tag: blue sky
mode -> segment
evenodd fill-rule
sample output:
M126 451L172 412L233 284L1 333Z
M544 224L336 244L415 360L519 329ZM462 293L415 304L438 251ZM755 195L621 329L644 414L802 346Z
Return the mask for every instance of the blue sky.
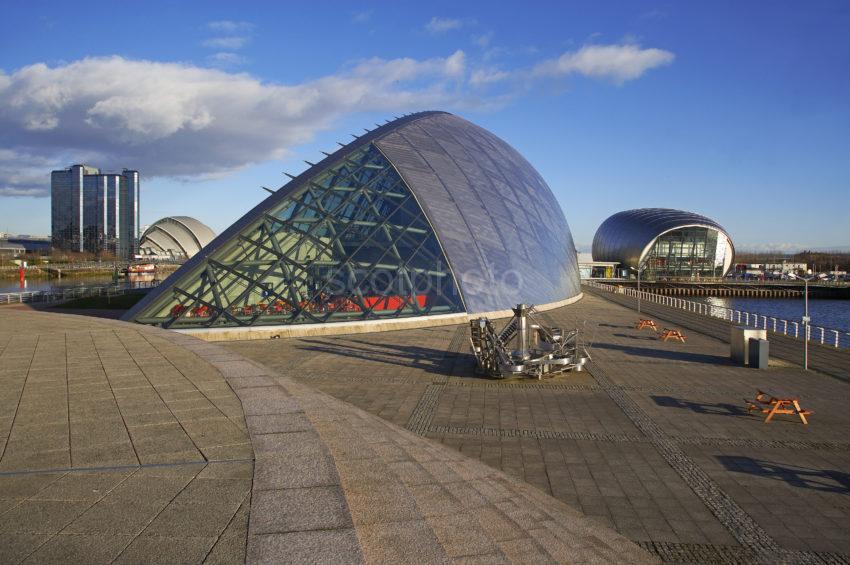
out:
M49 233L49 170L81 161L106 169L139 168L143 174L142 221L147 224L165 215L191 215L220 231L266 196L259 186L279 187L286 180L281 171L296 173L353 133L402 113L428 109L450 110L496 133L519 150L542 174L560 201L579 247L588 246L598 225L610 214L626 208L664 206L693 210L712 217L728 228L739 248L828 248L850 244L850 2L539 2L435 2L337 3L223 2L67 3L6 1L0 27L0 232Z

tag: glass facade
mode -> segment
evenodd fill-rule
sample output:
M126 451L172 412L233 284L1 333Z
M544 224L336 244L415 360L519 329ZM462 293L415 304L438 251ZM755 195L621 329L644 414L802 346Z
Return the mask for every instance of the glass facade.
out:
M73 251L83 251L84 247L83 194L83 185L86 167L79 165L75 165L65 171L53 171L51 175L51 231L52 245L57 248Z
M594 237L592 251L593 261L617 262L626 273L622 276L635 277L639 266L645 278L675 278L722 277L731 267L734 257L734 246L728 232L717 222L707 217L693 212L664 208L643 208L619 212L606 219L599 227Z
M716 230L704 227L686 227L665 233L658 237L644 259L644 276L648 279L688 277L715 277L723 275L725 264L726 237Z
M120 176L119 192L121 205L120 224L118 231L120 235L116 249L118 256L131 258L138 253L138 247L140 235L139 210L140 183L139 182L139 171L125 169Z
M169 285L169 291L156 298L134 317L135 321L177 328L315 323L461 312L465 310L451 270L430 224L412 192L382 153L370 143L337 161L245 224L237 228L214 250L186 267L187 271Z
M126 170L121 174L102 174L98 169L82 165L75 165L66 170L53 172L51 177L52 247L73 251L96 253L107 252L126 259L132 259L138 247L139 172Z

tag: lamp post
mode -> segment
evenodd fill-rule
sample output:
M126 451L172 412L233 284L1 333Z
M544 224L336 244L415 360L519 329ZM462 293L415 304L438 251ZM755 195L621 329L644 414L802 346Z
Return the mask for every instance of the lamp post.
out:
M641 271L642 263L639 261L637 269L637 312L640 316L641 310L641 293L640 289Z
M808 310L808 284L813 278L811 269L807 270L808 277L801 277L805 281L804 288L805 288L804 295L804 315L802 319L803 327L804 349L804 370L808 371L808 352L809 330L810 317Z

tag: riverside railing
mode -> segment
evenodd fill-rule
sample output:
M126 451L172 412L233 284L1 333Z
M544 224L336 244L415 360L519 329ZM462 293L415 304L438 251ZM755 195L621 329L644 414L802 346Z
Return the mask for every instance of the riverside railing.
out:
M161 281L155 280L153 281L136 281L132 287L117 285L108 285L58 288L41 291L30 291L7 293L0 293L0 304L26 303L37 302L56 302L79 298L98 296L116 296L131 293L141 289L156 287Z
M741 310L684 299L668 295L663 295L637 290L633 288L587 280L583 280L582 284L605 291L657 304L709 317L724 319L734 324L766 330L799 339L804 331L802 323L765 315L760 313ZM806 332L808 341L837 348L850 348L850 332L809 324Z

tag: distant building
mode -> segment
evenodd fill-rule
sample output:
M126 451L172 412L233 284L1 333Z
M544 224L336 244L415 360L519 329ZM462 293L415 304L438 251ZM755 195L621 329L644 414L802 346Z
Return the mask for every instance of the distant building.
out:
M139 171L125 169L120 173L101 173L99 169L85 165L74 165L65 170L53 171L51 176L52 238L53 247L64 250L95 253L110 252L121 258L131 259L138 252L139 226Z
M176 216L163 218L155 222L144 230L140 239L139 248L139 257L147 259L182 260L192 257L215 238L215 233L207 226L194 218L183 216Z
M704 216L690 212L670 209L648 208L619 212L606 219L598 229L593 240L592 253L593 261L618 262L634 276L640 270L647 279L721 277L725 275L733 265L734 247L731 239L725 229L716 222Z
M615 278L619 276L618 262L614 261L594 261L591 253L578 253L578 258L579 274L581 279L600 278Z
M46 236L38 236L19 234L13 234L0 232L0 248L7 249L22 249L22 253L26 253L42 251L49 251L51 246L51 238Z
M8 239L0 238L0 257L6 258L7 257L17 257L25 253L26 251L23 245L9 241Z

